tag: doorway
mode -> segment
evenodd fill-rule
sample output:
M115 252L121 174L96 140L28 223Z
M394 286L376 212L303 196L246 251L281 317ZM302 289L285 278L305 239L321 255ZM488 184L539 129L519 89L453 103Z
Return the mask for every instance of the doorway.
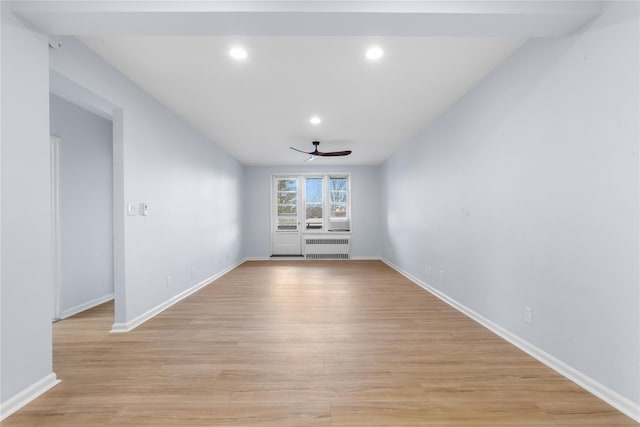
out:
M299 197L300 180L300 176L274 176L272 179L273 205L272 222L272 255L279 256L302 256L301 243L301 232L300 228L301 222L301 197Z
M51 93L50 102L50 113L51 145L51 191L54 291L53 320L64 319L110 300L114 299L113 188L113 126L111 118L98 115L64 98Z

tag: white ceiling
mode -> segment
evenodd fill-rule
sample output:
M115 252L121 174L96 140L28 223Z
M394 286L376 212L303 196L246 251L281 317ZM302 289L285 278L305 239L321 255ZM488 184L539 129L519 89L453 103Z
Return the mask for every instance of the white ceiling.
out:
M248 165L271 164L300 164L306 159L305 155L289 150L289 145L312 152L311 140L321 140L320 151L352 149L354 154L345 158L317 159L324 164L379 164L444 111L523 43L522 38L414 37L242 37L196 36L125 36L87 37L79 39L145 90L243 163ZM381 46L386 54L375 63L365 58L366 48L373 44ZM233 60L227 52L235 45L245 46L250 56L244 61ZM311 115L318 115L324 120L318 127L308 123Z
M530 37L563 37L574 33L601 12L600 1L536 1L514 0L491 1L367 0L218 0L72 1L56 0L4 1L2 5L43 34L79 36L80 40L168 107L245 164L300 164L306 157L287 148L312 149L311 141L319 139L321 151L353 149L351 157L316 159L324 164L379 164L430 123ZM364 59L365 48L375 43L386 51L382 61L373 64ZM227 55L230 46L244 44L250 55L245 63L236 63ZM325 120L317 129L307 122L314 113ZM52 87L63 81L63 77L52 80Z

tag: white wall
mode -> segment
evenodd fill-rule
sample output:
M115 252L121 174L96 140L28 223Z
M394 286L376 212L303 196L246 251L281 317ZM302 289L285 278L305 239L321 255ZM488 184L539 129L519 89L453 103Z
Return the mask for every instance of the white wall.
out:
M0 197L1 213L0 236L1 249L0 306L1 315L0 400L4 403L15 394L51 374L52 370L51 341L52 285L51 269L52 265L49 178L48 55L47 38L27 30L3 9L1 30L1 100Z
M381 257L380 186L380 166L352 166L348 167L332 166L325 167L301 163L300 167L292 166L271 167L255 166L245 167L244 216L243 222L245 257L252 258L265 258L271 256L270 201L271 186L270 181L272 173L341 173L345 172L351 173L352 243L352 257Z
M531 40L416 139L383 165L385 241L384 256L398 267L633 402L640 402L639 185L639 126L638 4L607 4L605 12L581 34L563 39ZM531 326L523 321L524 305L532 306L535 320Z
M124 277L115 276L116 310L116 323L127 323L205 279L241 260L241 199L243 166L201 135L73 38L63 38L63 49L52 51L51 68L57 73L83 87L117 107L114 113L115 235L116 254L119 250L118 221L122 223L124 234L122 245L123 257L115 260L117 272L121 261ZM126 216L125 204L139 205L143 201L150 207L148 216ZM167 287L167 276L171 276L171 287Z
M50 124L51 134L61 138L59 168L60 184L61 256L61 291L60 314L64 317L79 310L97 300L104 300L113 294L113 216L112 197L113 189L112 122L55 95L50 96Z

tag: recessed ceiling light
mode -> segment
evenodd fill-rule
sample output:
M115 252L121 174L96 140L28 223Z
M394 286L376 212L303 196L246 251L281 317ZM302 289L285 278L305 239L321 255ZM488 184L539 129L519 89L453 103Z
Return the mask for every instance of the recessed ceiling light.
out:
M234 47L229 50L229 55L233 58L237 60L243 60L247 58L248 54L246 50L244 48L240 47Z
M317 126L318 125L322 122L322 119L318 116L312 116L309 121L312 124Z
M371 47L367 50L365 55L367 59L372 60L378 60L382 58L384 54L384 53L383 49L377 46L372 46L374 47Z

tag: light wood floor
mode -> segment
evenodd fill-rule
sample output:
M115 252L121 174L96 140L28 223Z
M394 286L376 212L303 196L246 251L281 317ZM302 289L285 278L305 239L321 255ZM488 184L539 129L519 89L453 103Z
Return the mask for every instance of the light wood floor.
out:
M54 369L63 382L3 422L4 426L97 426L101 425L252 426L594 426L636 425L633 421L433 297L379 261L322 262L277 262L249 262L128 334L109 334L114 306L107 304L54 324Z

